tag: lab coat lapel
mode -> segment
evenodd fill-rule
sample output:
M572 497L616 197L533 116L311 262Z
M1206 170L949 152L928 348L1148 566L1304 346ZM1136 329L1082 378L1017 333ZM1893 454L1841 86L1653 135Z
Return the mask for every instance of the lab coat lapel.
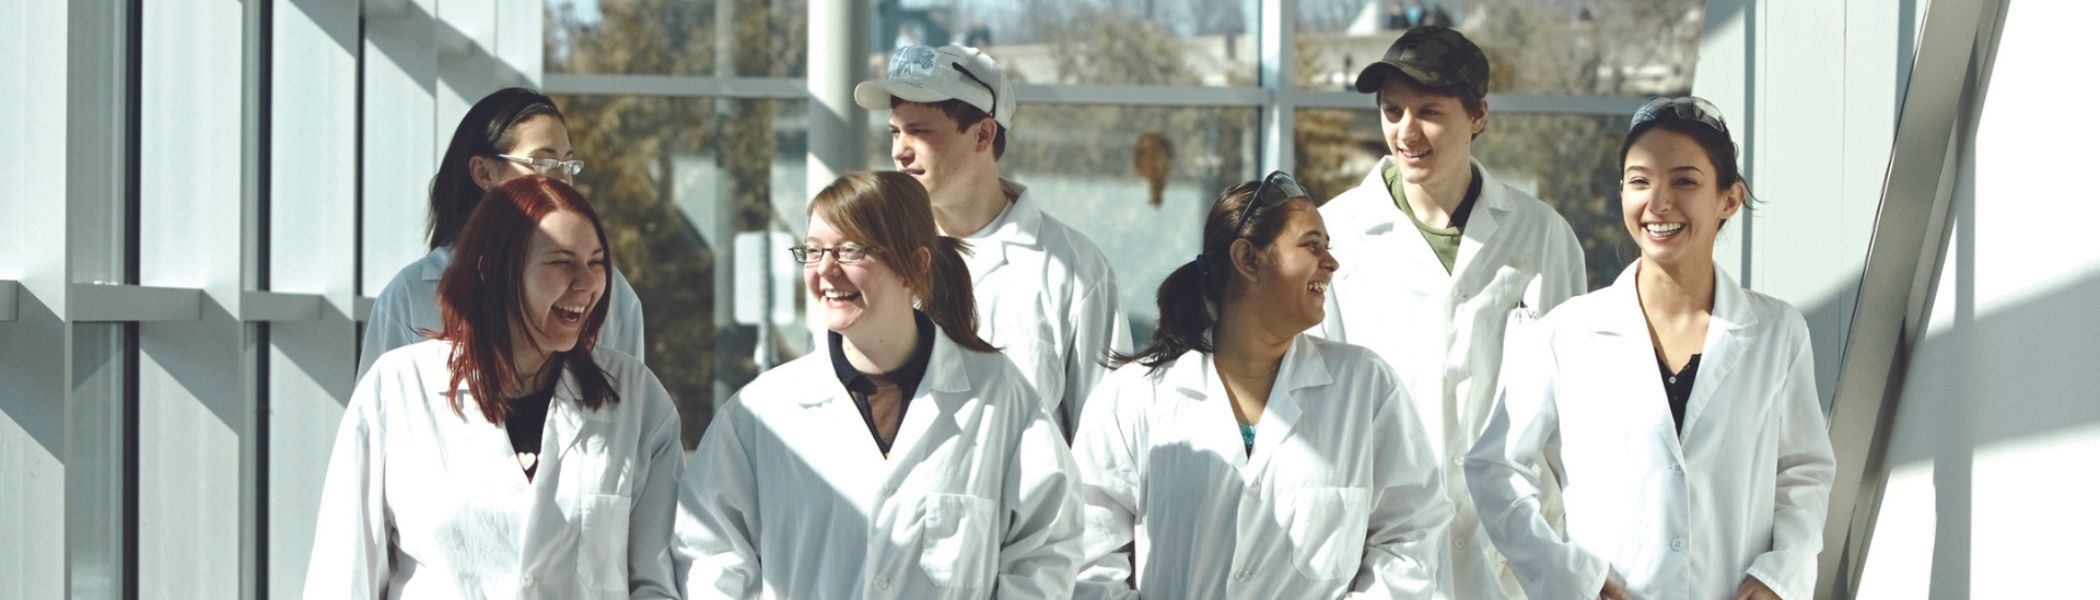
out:
M1235 471L1245 477L1249 460L1229 398L1224 391L1222 380L1217 374L1210 354L1191 350L1185 352L1169 366L1163 381L1193 401L1195 422L1179 424L1188 429L1189 437L1196 449L1221 456Z
M1699 369L1695 376L1692 392L1687 402L1683 431L1689 431L1719 390L1728 388L1727 377L1739 362L1738 358L1744 347L1751 343L1756 316L1747 303L1747 297L1740 286L1728 275L1716 267L1714 304Z
M1319 351L1304 334L1297 335L1284 355L1263 414L1256 426L1255 448L1250 457L1250 472L1263 473L1283 443L1293 432L1303 413L1301 394L1310 394L1331 383L1332 378Z
M1492 239L1497 230L1501 213L1507 210L1507 204L1501 192L1501 187L1491 176L1486 167L1480 167L1476 161L1472 164L1479 169L1481 192L1464 227L1459 249L1451 271L1454 277L1464 274L1469 265L1482 253L1483 249Z
M968 393L972 389L961 353L963 349L955 344L937 325L932 331L935 338L926 373L907 408L892 446L891 459L931 450L940 441L952 437L962 430L963 405L972 399Z
M1612 285L1602 292L1610 295L1606 310L1594 318L1595 330L1604 346L1610 348L1604 363L1610 373L1598 375L1609 381L1626 383L1612 385L1627 390L1626 395L1617 399L1619 412L1646 424L1645 429L1664 440L1680 464L1684 459L1670 412L1667 394L1658 371L1656 352L1639 299L1636 282L1639 265L1637 261L1625 269Z

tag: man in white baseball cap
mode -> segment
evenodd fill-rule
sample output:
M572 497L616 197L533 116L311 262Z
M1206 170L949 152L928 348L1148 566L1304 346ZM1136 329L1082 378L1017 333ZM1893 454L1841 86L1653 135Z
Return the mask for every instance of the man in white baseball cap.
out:
M1092 241L1044 212L1042 202L1020 184L1001 178L998 169L1017 103L1011 86L994 60L977 49L952 44L940 47L906 46L892 54L886 78L862 82L853 90L856 103L870 111L890 110L891 153L895 167L926 186L941 233L966 240L974 250L968 257L979 314L979 335L1004 351L1042 398L1044 407L1069 440L1085 399L1106 372L1104 359L1108 352L1130 353L1131 339L1110 262Z

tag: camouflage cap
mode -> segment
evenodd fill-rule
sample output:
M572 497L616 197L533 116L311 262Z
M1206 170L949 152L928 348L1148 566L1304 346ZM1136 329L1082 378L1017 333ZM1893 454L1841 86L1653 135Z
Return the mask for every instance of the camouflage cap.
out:
M1376 93L1393 71L1397 70L1423 85L1435 87L1460 86L1479 97L1486 97L1489 77L1489 64L1481 49L1456 30L1435 26L1423 26L1410 29L1401 35L1388 49L1383 59L1368 65L1359 73L1354 86L1359 93Z

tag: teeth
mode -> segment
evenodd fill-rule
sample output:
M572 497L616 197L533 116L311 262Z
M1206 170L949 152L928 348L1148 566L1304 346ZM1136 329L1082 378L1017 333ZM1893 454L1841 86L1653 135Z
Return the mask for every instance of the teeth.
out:
M1676 232L1680 230L1684 227L1684 223L1651 223L1644 225L1644 229L1649 232L1656 234L1667 234Z
M1309 288L1312 292L1325 294L1328 284L1323 282L1317 282L1310 285Z
M1419 158L1428 154L1427 150L1411 153L1403 150L1401 154L1405 157L1410 158Z
M857 295L857 293L845 292L838 290L824 290L822 296L826 299L843 299L852 297Z

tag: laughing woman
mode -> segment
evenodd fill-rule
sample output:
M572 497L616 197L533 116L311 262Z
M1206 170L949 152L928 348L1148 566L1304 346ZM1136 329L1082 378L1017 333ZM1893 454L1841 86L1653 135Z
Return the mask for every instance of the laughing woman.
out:
M1807 599L1812 595L1834 462L1815 385L1808 328L1798 310L1776 299L1744 288L1716 268L1713 258L1715 239L1724 223L1741 209L1749 192L1737 169L1735 146L1717 110L1697 98L1658 99L1638 111L1622 145L1622 209L1625 226L1641 250L1641 258L1606 289L1573 299L1533 326L1531 343L1513 345L1499 399L1464 469L1483 524L1532 598ZM1538 512L1538 479L1528 466L1544 458L1564 485L1566 536L1555 534Z
M564 182L537 175L508 180L490 191L466 219L437 292L445 323L439 337L385 353L355 389L339 430L325 483L305 595L309 598L677 598L668 552L681 458L677 416L666 390L637 359L596 344L608 313L605 299L611 265L603 231L590 204Z
M1453 513L1423 427L1392 369L1366 349L1305 334L1323 319L1326 289L1339 265L1329 252L1323 219L1298 183L1278 171L1262 181L1238 185L1224 192L1208 213L1201 254L1171 274L1158 290L1160 326L1150 346L1125 358L1090 398L1074 445L1084 482L1087 563L1077 596L1125 598L1426 598L1435 590L1437 553Z
M898 171L844 175L811 200L807 240L788 251L801 264L813 312L828 331L826 348L762 374L722 407L693 454L679 500L679 578L691 598L1064 598L1071 593L1080 543L1076 477L1069 451L1018 368L979 336L964 243L937 233L927 193L915 179Z

